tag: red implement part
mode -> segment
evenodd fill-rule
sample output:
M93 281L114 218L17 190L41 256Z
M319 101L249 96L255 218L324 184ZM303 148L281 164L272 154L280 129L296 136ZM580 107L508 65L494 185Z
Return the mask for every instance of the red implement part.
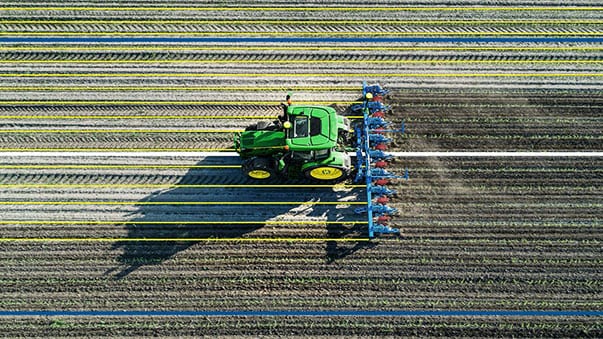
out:
M379 143L381 144L378 144L373 147L374 149L383 151L387 150L387 144L383 143Z
M376 162L375 161L374 166L377 168L384 168L388 166L389 165L386 161L382 160L380 160Z
M377 203L385 205L386 204L389 202L389 198L385 196L381 196L376 199L376 201Z
M389 180L385 179L379 179L373 182L375 183L373 184L383 186L389 184Z
M376 221L378 223L386 225L390 220L391 219L390 216L384 215L383 216L379 216Z
M377 117L384 118L385 116L385 112L381 111L377 111L372 114L372 117Z
M382 102L383 100L383 96L379 95L375 95L372 100L372 101L377 102Z

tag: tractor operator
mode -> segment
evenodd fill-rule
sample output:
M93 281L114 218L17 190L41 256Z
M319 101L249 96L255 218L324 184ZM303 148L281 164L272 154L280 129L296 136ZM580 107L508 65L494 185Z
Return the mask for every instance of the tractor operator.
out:
M274 121L278 126L282 126L284 129L288 129L292 127L291 123L287 120L287 115L288 107L292 104L291 95L289 92L286 97L286 104L284 103L280 103L283 108L283 113L278 115L278 121Z

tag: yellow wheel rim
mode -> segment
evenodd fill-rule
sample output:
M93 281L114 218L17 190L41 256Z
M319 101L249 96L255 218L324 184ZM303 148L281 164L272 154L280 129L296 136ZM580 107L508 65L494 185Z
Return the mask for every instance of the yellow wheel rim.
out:
M339 178L344 175L343 174L342 170L332 167L319 167L312 169L310 172L310 176L313 178L321 180L331 180Z
M270 177L271 176L270 172L263 170L256 169L249 172L248 173L249 177L256 179L265 179Z

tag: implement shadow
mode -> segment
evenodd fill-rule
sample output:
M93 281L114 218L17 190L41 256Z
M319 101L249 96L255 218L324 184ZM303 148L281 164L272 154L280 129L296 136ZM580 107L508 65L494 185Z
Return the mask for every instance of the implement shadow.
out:
M199 162L179 178L175 185L216 185L212 187L179 187L156 192L141 200L128 223L124 225L129 240L115 243L112 249L120 249L124 252L119 257L120 265L109 270L105 274L120 280L143 266L158 265L193 246L200 241L177 241L173 239L189 239L259 237L274 237L274 233L285 237L307 237L295 228L265 223L267 221L298 220L345 221L359 220L353 215L352 206L344 212L333 205L294 205L288 204L250 205L222 204L218 202L283 201L336 201L350 195L350 191L336 191L332 189L302 188L243 188L219 187L225 185L266 185L311 184L304 180L287 180L277 179L259 183L246 178L238 168L197 168L205 166L238 165L240 159L231 157L207 157ZM328 241L326 247L327 262L332 262L367 247L366 242L346 242ZM350 226L326 223L326 236L323 229L321 236L332 238L348 236L355 234L362 235L362 225ZM170 205L165 202L210 202L210 204ZM168 240L147 240L141 241L136 239L170 239ZM246 223L228 223L233 221Z

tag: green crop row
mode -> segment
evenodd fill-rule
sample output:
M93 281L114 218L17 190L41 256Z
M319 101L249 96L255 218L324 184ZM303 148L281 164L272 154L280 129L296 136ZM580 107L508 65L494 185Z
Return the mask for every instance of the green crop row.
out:
M544 276L540 279L526 278L520 279L516 277L507 279L487 277L479 278L442 278L434 277L412 278L403 278L396 276L387 278L374 276L368 277L336 277L332 276L280 277L269 276L265 277L249 276L229 277L205 277L201 276L189 277L155 277L149 278L123 279L119 285L135 287L170 285L195 286L223 286L227 285L250 286L286 286L311 287L321 285L329 286L348 285L382 287L409 286L447 286L451 287L460 286L500 286L507 285L512 286L553 287L568 287L594 289L602 285L601 281L587 277L580 278L574 277L565 279L556 274L551 277ZM0 278L0 286L72 286L76 285L81 288L93 286L106 286L108 279L47 277L38 279L16 278ZM307 276L313 272L306 272Z
M293 335L308 336L348 336L361 335L366 336L385 335L408 336L465 336L469 335L499 337L565 337L569 336L596 337L600 334L600 324L594 319L532 319L498 318L494 319L482 318L374 318L342 317L304 318L286 317L212 318L208 317L192 318L173 318L168 317L144 319L136 318L86 318L82 319L63 317L37 320L28 319L4 321L0 322L0 328L7 334L22 335L28 333L32 335L41 334L56 336L69 336L94 333L100 336L114 335L141 336L172 335L177 332L192 336L207 335L269 335L282 336L284 332L289 336Z
M374 295L368 295L359 297L336 295L321 297L311 297L300 295L293 297L271 297L259 293L254 297L247 296L213 297L189 295L177 299L172 296L126 297L88 297L85 293L76 298L70 295L60 298L33 300L21 300L3 299L0 304L3 310L43 309L80 309L101 310L106 308L119 309L189 310L201 305L208 310L246 310L269 309L275 310L284 309L290 310L327 309L347 310L352 309L368 310L433 309L496 309L515 310L532 309L555 310L590 310L603 308L603 302L583 299L593 298L596 294L580 295L580 300L574 300L578 297L570 294L567 299L560 299L558 294L543 295L518 293L505 295L478 291L478 296L466 295L445 297L439 296L425 297L411 293L405 293L399 297Z
M603 106L600 104L586 105L580 104L575 105L567 104L559 104L553 101L549 104L506 104L478 103L439 102L419 103L400 103L393 105L394 107L413 108L419 107L432 108L491 108L496 109L499 113L501 108L533 108L550 109L551 107L556 108L579 109L587 109L600 110Z
M467 203L469 202L455 203L454 202L448 203L411 202L396 202L396 205L402 206L438 207L441 209L452 207L458 208L459 207L482 207L486 206L492 208L513 208L532 209L536 208L543 209L550 209L554 210L571 208L574 209L600 209L603 205L602 203L589 203L569 202L565 203L537 202L523 202L519 203L513 202L475 202Z
M571 125L587 123L591 128L593 124L599 124L602 120L597 117L573 117L569 118L551 117L459 117L453 118L431 117L427 118L415 117L408 117L403 120L407 123L437 123L454 124L477 123L481 124L502 123L522 124L531 123L558 124L573 124ZM526 127L524 124L522 127Z
M541 267L570 266L577 268L585 266L594 266L603 265L603 259L590 257L546 258L539 254L531 254L524 257L510 256L504 252L496 256L479 256L475 255L464 257L461 254L449 257L442 257L442 253L435 257L422 256L418 253L409 257L394 257L382 258L378 256L371 257L349 258L344 259L347 265L361 265L366 266L378 264L383 264L401 266L425 264L452 265L465 265L469 266L486 264L499 266L510 265L520 265ZM230 258L208 257L183 258L177 257L170 259L168 263L172 266L191 265L198 266L201 271L207 265L216 266L241 266L280 265L300 266L309 265L324 265L328 258L320 257L287 257L256 256L248 258L238 257ZM5 267L17 266L21 267L26 266L33 267L37 266L54 267L92 267L125 264L155 265L164 261L152 258L142 258L142 260L127 260L123 261L98 259L91 257L78 259L28 258L0 258L0 263Z
M527 134L519 134L513 135L509 134L501 135L495 135L483 134L483 130L478 134L473 135L467 134L416 134L410 132L398 137L401 139L418 139L422 140L437 139L466 140L538 140L542 139L551 140L603 140L603 136L599 135L573 134L537 134L533 135Z
M584 168L574 167L565 167L563 168L551 166L544 166L542 165L538 167L527 168L504 166L493 168L448 168L450 167L442 168L427 168L412 166L412 172L419 173L428 173L432 172L439 173L489 173L487 174L496 173L590 173L603 173L603 168L595 167ZM488 178L492 180L497 178Z

